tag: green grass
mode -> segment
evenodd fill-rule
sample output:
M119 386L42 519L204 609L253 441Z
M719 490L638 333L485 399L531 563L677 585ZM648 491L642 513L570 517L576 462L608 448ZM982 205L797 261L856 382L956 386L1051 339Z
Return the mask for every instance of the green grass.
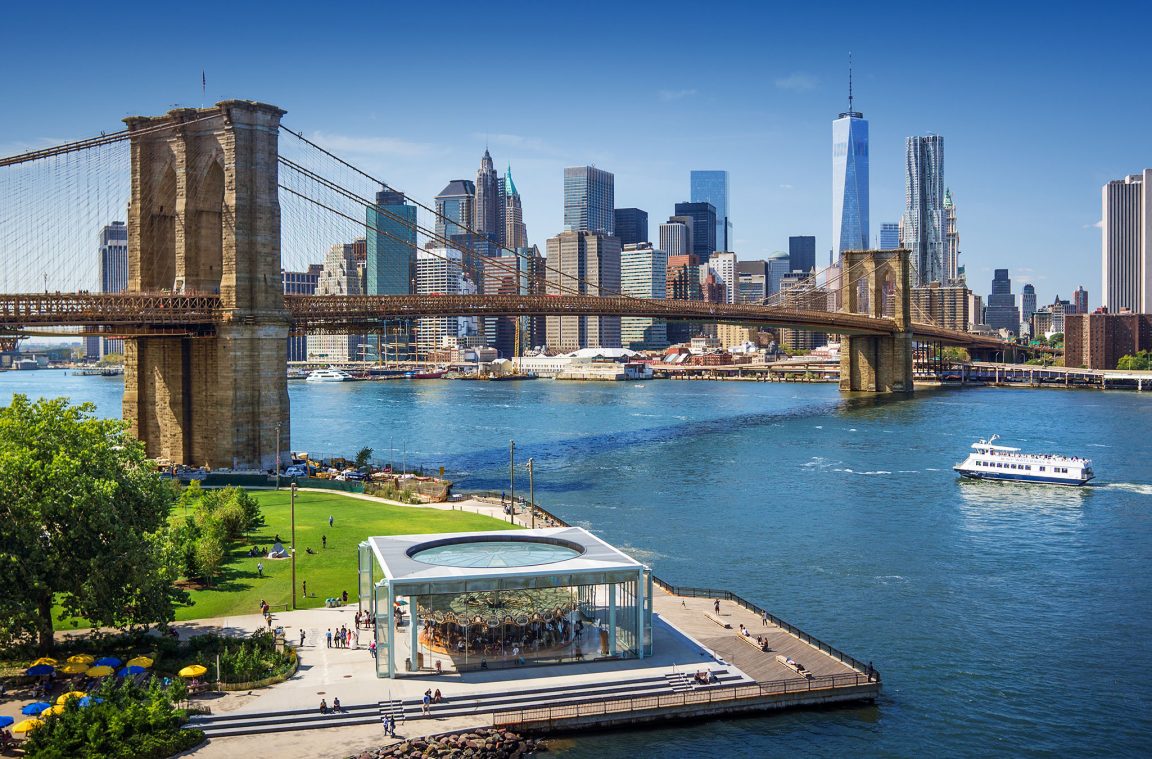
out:
M346 589L351 603L355 603L357 588L357 545L370 536L387 535L501 530L511 527L507 522L475 513L397 506L349 497L335 492L298 492L295 509L297 554L296 569L297 609L322 607L326 598L340 596ZM291 539L290 492L286 489L279 491L248 491L260 502L266 526L250 536L246 543L231 546L225 570L211 588L190 590L194 605L177 609L177 621L243 614L258 614L261 599L273 606L291 603L291 561L252 558L245 555L254 543L269 549L278 533L287 547ZM257 562L264 563L263 577L258 577ZM303 597L301 584L307 581L308 597ZM327 548L322 548L322 536L327 536ZM334 517L334 524L329 528L328 517ZM310 546L315 555L305 553Z

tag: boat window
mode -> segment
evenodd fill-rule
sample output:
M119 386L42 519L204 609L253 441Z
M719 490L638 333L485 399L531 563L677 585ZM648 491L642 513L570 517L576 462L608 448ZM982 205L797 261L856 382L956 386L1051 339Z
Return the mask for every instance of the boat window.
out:
M1044 466L1040 466L1039 469L1039 471L1043 472L1045 471L1045 467Z

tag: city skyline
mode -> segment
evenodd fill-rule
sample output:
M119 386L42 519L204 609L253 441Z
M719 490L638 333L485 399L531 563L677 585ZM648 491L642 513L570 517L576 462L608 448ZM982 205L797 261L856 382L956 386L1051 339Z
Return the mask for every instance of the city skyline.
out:
M1014 281L1033 281L1045 299L1100 281L1099 188L1112 179L1143 171L1152 161L1138 125L1148 122L1152 104L1132 98L1124 119L1099 119L1096 115L1140 89L1144 64L1131 40L1149 11L1136 8L1119 32L1110 18L1081 19L1062 7L1038 16L1023 8L997 7L998 25L979 24L980 6L958 19L941 9L921 8L914 22L900 5L873 10L839 26L828 26L835 9L767 9L737 4L724 57L716 40L692 51L681 72L671 77L657 61L628 60L629 77L602 78L622 66L610 53L628 38L623 30L654 21L641 9L612 9L617 22L600 31L593 55L577 63L547 52L505 82L518 101L468 91L455 93L456 119L427 119L425 109L376 107L362 93L380 84L372 69L371 20L384 12L363 7L364 31L321 18L303 28L287 14L263 14L243 7L228 10L239 29L261 24L264 32L241 47L212 33L211 12L196 16L162 38L153 31L172 11L117 12L119 28L153 64L144 69L101 55L98 41L82 31L107 20L99 9L77 4L60 30L59 43L88 62L78 70L67 56L42 56L31 38L12 39L0 58L23 73L6 88L14 107L0 129L0 151L5 155L117 128L123 116L241 96L276 103L288 111L284 121L426 204L453 178L471 177L487 143L498 166L513 162L532 243L562 231L562 168L591 163L616 174L617 206L646 208L654 221L665 219L685 196L690 170L716 167L730 172L736 253L743 259L759 259L786 248L789 235L814 235L821 266L831 246L828 123L844 108L848 51L854 54L856 106L870 119L871 222L897 219L903 208L903 155L907 136L932 132L949 135L949 186L963 202L964 261L970 282L989 281L995 268L1009 267ZM468 41L475 28L504 26L522 38L537 39L559 17L550 9L528 14L464 7L438 21L438 33L446 44ZM423 104L456 64L424 58L416 39L400 38L392 52L410 58L403 77L388 77L389 101ZM557 81L596 75L603 83L598 94L605 109L645 108L649 119L576 119L554 94ZM939 45L904 33L936 19L946 39L974 41L990 52L980 63L943 59L939 65L912 69L906 64ZM770 19L772 27L820 30L802 41L783 38L768 50L749 43ZM289 50L322 47L336 40L351 53L338 61L297 59ZM949 97L930 102L907 99L907 90L933 86L947 70ZM874 52L859 42L871 33L901 38L903 53ZM405 7L388 11L393 21L418 25L433 20L428 11ZM1043 42L1075 30L1076 47L1058 51ZM1060 105L1061 117L1036 130L1038 109ZM39 11L21 6L10 10L12 24L35 21ZM174 44L196 52L173 57ZM1025 24L1035 33L1022 38L1016 30ZM117 85L125 94L108 97Z

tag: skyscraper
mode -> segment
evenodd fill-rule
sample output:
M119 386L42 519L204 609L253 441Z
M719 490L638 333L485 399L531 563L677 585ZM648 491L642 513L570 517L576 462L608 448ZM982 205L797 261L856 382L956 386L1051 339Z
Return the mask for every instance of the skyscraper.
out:
M905 180L906 200L902 230L902 247L911 251L910 259L914 270L913 286L922 286L932 282L943 282L945 278L945 229L943 165L943 138L937 134L919 137L908 137L906 143Z
M615 234L614 177L612 173L590 166L569 167L564 170L564 225L566 231L587 231L610 236Z
M709 202L682 202L675 204L675 216L686 216L692 219L692 232L691 251L701 261L707 261L711 254L717 250L716 243L716 208Z
M959 236L957 228L957 209L949 189L946 189L944 202L945 228L944 275L947 284L956 284L961 277L962 267L959 266Z
M476 175L475 188L475 199L471 226L478 234L486 236L500 244L504 235L502 208L498 177L489 152L486 148Z
M689 225L681 221L670 221L659 226L659 247L670 256L682 256L691 253L691 229Z
M100 291L106 293L115 293L122 292L127 288L128 272L127 233L126 222L113 222L102 229L100 235ZM101 338L101 355L124 353L124 339L115 339Z
M666 283L668 254L646 242L624 245L621 255L621 293L627 296L637 298L664 299L666 294ZM666 325L663 320L637 317L621 317L621 346L635 350L658 350L668 346Z
M708 260L708 266L718 282L724 289L724 303L733 304L737 302L738 286L736 272L737 259L735 253L719 251L713 253Z
M282 270L281 274L285 295L314 295L316 290L322 266L314 264L309 267L308 271L300 272L286 271ZM308 356L307 335L290 335L287 339L287 361L306 361Z
M789 263L791 271L812 272L815 268L815 252L816 238L812 236L790 236L789 241Z
M1126 309L1139 314L1152 312L1152 168L1143 172L1110 182L1103 187L1102 244L1103 263L1101 305L1114 314Z
M1082 314L1088 314L1088 293L1081 285L1074 292L1072 296L1071 302L1072 310L1067 313Z
M850 67L848 110L840 114L833 124L833 218L832 239L834 250L838 253L848 250L864 250L868 248L869 236L869 187L868 122L863 118L863 114L854 110L851 73Z
M615 234L620 240L622 246L633 245L649 242L648 235L648 216L647 212L637 208L619 208L614 210L615 222Z
M729 179L728 172L724 170L691 170L690 175L690 200L694 203L711 203L715 210L716 217L715 250L731 251L733 242L731 235L732 225L729 216Z
M703 300L699 271L699 259L691 253L669 256L667 265L666 288L666 298L674 300L697 301ZM673 343L685 342L700 331L699 325L691 322L668 322L667 327L668 340Z
M466 233L474 220L475 184L469 180L457 179L450 182L435 198L435 204L437 216L435 227L436 236L442 240L447 239L454 235Z
M1037 301L1035 289L1032 284L1025 284L1022 289L1021 300L1021 321L1024 323L1030 323L1032 315L1037 311Z
M429 247L424 250L417 251L416 268L416 294L439 294L443 295L474 294L477 286L466 275L463 265L464 257L462 252L453 248ZM471 347L476 345L478 332L477 318L473 317L438 316L417 319L416 338L419 353L424 354L430 351L454 346Z
M367 220L366 291L367 295L402 295L410 293L414 267L417 238L417 208L407 202L403 193L390 190L384 190L376 193L376 205L367 209L366 214Z
M988 298L984 313L984 320L987 325L995 330L1006 329L1015 334L1020 330L1020 312L1016 305L1015 295L1011 291L1011 284L1008 269L995 269L992 284L992 291Z
M362 295L353 244L338 244L330 247L319 275L315 293L319 295ZM335 334L309 334L307 340L307 349L309 359L343 362L358 360L362 357L360 347L363 337L359 335Z
M879 250L897 250L900 246L900 242L899 223L885 222L880 225L879 242Z
M504 247L516 250L527 246L527 240L526 227L523 221L523 215L521 199L512 177L511 170L509 165L503 178L504 194L504 216L503 223L505 232L501 243Z
M546 240L548 268L546 279L547 294L613 295L620 292L621 252L619 240L613 236L584 231L566 231ZM620 316L573 316L555 317L549 316L546 320L547 346L554 351L569 351L589 347L620 347Z

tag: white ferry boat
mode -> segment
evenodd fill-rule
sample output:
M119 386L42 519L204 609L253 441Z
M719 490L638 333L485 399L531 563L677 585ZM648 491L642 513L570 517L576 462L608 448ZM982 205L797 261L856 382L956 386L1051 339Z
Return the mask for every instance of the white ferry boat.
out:
M306 378L306 382L313 383L344 382L352 379L350 375L333 367L327 369L313 370Z
M1021 453L1019 448L1003 446L993 444L1000 436L994 435L987 441L981 440L971 446L973 450L965 460L953 468L962 476L974 479L1005 480L1067 485L1083 485L1095 477L1091 460L1067 456Z

